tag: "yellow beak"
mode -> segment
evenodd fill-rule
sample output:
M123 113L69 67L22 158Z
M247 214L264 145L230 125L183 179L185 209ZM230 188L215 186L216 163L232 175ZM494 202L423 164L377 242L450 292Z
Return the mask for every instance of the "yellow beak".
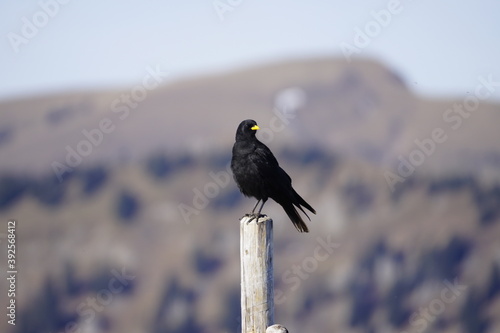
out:
M251 126L251 130L259 130L260 128L256 125L252 127Z

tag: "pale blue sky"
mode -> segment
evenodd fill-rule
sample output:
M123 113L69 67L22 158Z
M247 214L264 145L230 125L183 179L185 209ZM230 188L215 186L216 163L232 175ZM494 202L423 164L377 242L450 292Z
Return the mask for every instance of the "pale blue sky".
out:
M87 0L83 1L67 0L39 31L15 52L9 40L9 33L22 34L23 16L32 21L34 15L44 24L41 3L54 3L64 0L20 1L0 0L0 100L16 96L81 89L95 89L103 87L126 86L140 82L148 66L159 66L170 73L171 79L208 72L222 71L254 64L287 59L329 55L343 57L340 47L341 42L353 43L355 27L363 29L373 18L370 13L385 8L394 0L376 1L343 1L311 0L307 1L263 0L194 0L190 1L156 0ZM478 76L491 74L500 81L500 0L471 1L400 0L401 12L392 15L391 22L372 38L370 44L361 50L362 57L375 57L402 75L419 94L457 96L462 95L476 86ZM234 3L234 9L225 13L223 22L214 7L214 3Z

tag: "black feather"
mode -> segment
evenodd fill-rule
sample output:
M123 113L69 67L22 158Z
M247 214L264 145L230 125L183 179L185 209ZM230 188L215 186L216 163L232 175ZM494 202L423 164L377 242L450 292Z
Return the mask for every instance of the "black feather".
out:
M234 178L240 190L245 196L254 197L258 200L262 200L262 204L257 214L254 214L253 210L251 215L256 216L260 215L262 208L269 197L282 206L298 231L303 232L308 232L307 226L299 214L296 208L297 207L310 219L302 207L307 209L315 215L316 211L292 188L292 181L288 174L280 167L278 162L268 147L258 140L255 135L256 133L257 125L254 120L244 120L238 127L236 134L236 141L233 147L232 153L231 168L233 172Z

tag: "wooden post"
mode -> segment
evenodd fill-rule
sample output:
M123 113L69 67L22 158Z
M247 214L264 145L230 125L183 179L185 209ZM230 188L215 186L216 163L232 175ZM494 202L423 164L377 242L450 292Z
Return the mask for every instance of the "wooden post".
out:
M278 324L274 325L273 325L267 328L266 333L289 333L287 329L283 326Z
M267 327L273 324L274 318L273 243L273 220L267 217L262 217L257 220L255 219L249 223L249 217L243 217L240 221L240 249L241 271L241 304L242 326L242 333L265 333Z

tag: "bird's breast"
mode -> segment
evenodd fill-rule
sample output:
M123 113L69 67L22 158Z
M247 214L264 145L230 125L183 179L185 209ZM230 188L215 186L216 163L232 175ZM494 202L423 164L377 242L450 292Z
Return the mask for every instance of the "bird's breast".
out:
M265 197L263 186L264 184L255 155L251 152L245 153L240 152L233 154L231 165L235 181L243 194L247 196L252 196L258 199Z

